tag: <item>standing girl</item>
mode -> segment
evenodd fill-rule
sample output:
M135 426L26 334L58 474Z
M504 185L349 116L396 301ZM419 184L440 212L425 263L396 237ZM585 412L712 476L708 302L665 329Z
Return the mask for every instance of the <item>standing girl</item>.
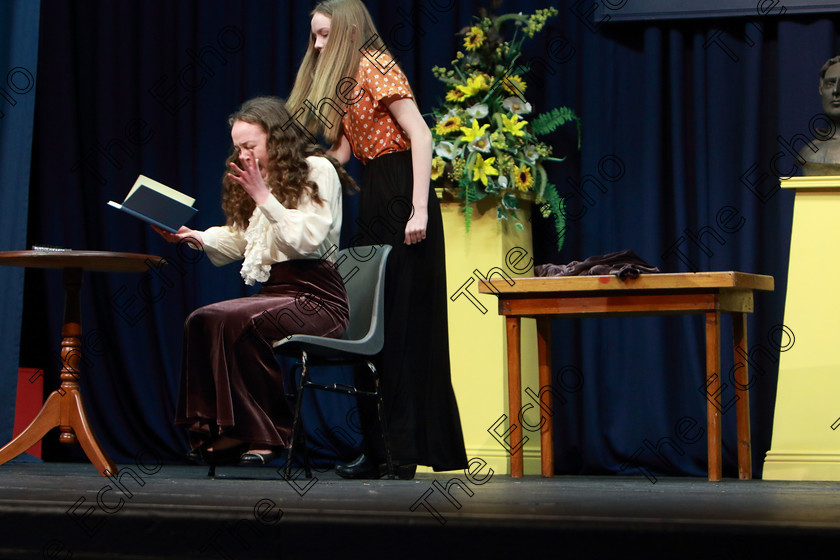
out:
M467 463L457 406L451 383L447 324L445 259L442 219L438 199L430 188L432 141L430 130L422 118L405 75L384 48L365 5L359 0L329 0L318 3L312 12L309 45L288 101L289 110L314 133L322 134L332 146L330 153L345 164L352 154L364 164L357 224L360 232L353 245L388 244L394 246L387 265L385 308L385 346L376 363L382 375L385 410L393 454L400 478L412 478L417 463L430 466L435 470L465 469ZM349 464L338 466L337 473L347 478L380 478L386 471L378 438L366 437L366 452ZM362 416L366 434L373 434L371 413Z

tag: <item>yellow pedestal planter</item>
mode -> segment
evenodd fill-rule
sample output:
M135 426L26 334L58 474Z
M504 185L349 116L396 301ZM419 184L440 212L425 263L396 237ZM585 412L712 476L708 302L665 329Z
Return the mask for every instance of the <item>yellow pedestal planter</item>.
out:
M497 297L478 293L479 278L510 278L513 282L518 278L533 276L533 256L529 201L522 202L523 209L518 212L524 232L496 219L495 201L482 201L473 213L470 233L466 232L461 201L447 201L445 197L441 202L446 243L446 256L450 357L453 385L459 408L468 459L475 457L482 459L498 474L509 474L509 446L518 444L521 437L529 438L524 447L525 474L540 474L539 431L530 432L522 428L519 418L513 419L516 429L509 437L504 434L508 430L507 371L505 321L498 313ZM522 323L522 388L539 391L536 348L536 321L525 319ZM525 415L526 422L533 427L539 424L539 406L529 407ZM527 395L523 395L523 404L531 401Z
M763 478L769 480L840 480L840 291L837 286L840 272L840 176L809 176L783 179L781 187L795 190L793 222L784 323L786 332L782 334L778 384L771 446L764 463Z

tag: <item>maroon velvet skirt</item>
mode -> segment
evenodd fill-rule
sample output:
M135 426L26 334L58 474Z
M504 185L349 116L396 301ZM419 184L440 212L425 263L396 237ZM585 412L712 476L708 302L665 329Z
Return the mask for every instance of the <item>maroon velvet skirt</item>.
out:
M256 295L216 303L197 309L185 321L180 390L175 422L188 427L191 445L195 447L221 434L268 447L286 447L290 441L292 412L284 396L283 372L272 351L272 343L293 334L305 334L339 338L344 332L350 317L344 283L332 263L314 259L301 259L274 264L268 280Z

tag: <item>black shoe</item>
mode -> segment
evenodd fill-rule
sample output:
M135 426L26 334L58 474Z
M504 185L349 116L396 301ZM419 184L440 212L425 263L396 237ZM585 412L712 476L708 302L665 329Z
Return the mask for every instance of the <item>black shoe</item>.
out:
M394 463L394 470L397 478L401 480L410 480L414 478L416 472L417 464L415 463ZM387 464L383 463L381 466L385 471L385 475L387 475Z
M209 442L189 452L187 457L192 461L204 463L212 466L233 465L238 463L243 451L247 450L247 443L244 443L220 450L208 450L207 447L213 444Z
M266 453L261 453L249 451L240 456L239 464L244 465L249 465L262 466L267 465L277 457L279 454L273 451Z
M381 478L382 475L374 476L377 464L369 459L363 452L357 458L350 462L342 465L337 465L335 469L336 474L344 478L348 479Z
M186 456L189 461L196 463L203 463L204 459L202 455L202 451L200 448L196 448L189 451Z
M336 474L346 479L379 479L388 475L387 463L375 461L369 458L364 454L362 454L351 462L343 465L338 465L335 470ZM416 471L416 463L406 463L404 464L394 464L394 470L398 479L407 480L413 479Z

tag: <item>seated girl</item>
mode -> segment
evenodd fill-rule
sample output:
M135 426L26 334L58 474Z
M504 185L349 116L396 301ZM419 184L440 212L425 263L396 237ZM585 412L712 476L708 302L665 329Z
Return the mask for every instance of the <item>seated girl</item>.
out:
M340 338L349 319L346 289L330 258L338 246L341 223L341 190L356 185L337 162L287 124L291 121L282 99L262 96L248 101L229 118L233 148L223 180L222 208L228 220L224 226L198 231L182 226L176 234L155 228L169 242L187 241L202 246L212 263L218 266L243 259L240 274L246 284L262 283L257 295L212 304L194 311L185 322L181 382L175 422L188 428L193 458L213 464L235 463L266 464L290 443L292 413L284 396L283 373L272 352L272 343L294 333Z

